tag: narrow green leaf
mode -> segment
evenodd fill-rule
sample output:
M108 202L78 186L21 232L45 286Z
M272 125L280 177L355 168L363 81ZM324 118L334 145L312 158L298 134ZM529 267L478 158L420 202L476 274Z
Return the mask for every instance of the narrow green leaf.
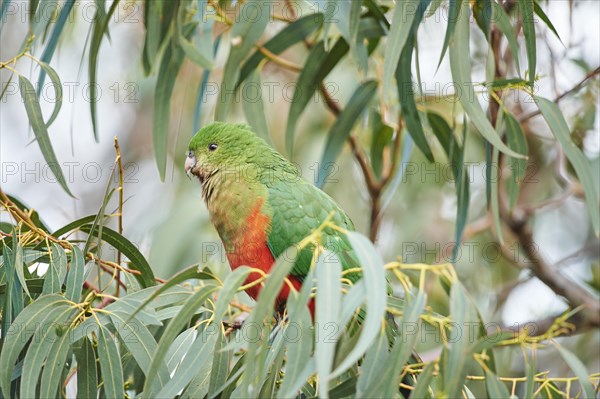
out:
M443 45L442 50L438 64L437 69L439 69L444 57L446 52L452 36L454 35L454 31L461 12L468 12L468 8L461 11L461 4L464 0L449 0L448 20L445 37Z
M360 369L361 371L356 386L356 398L363 398L372 397L372 392L376 391L377 387L381 385L381 376L385 374L386 370L384 368L387 362L389 356L388 345L388 340L385 333L381 332L372 346L367 351L363 362Z
M34 37L40 37L45 38L48 29L54 18L55 14L54 12L48 12L49 9L53 11L58 10L58 0L47 0L43 2L43 6L38 7L40 0L30 0L27 9L30 31ZM27 36L22 43L19 51L23 51L26 47L28 42Z
M364 323L362 332L358 341L352 349L332 374L332 378L338 376L354 364L367 350L379 334L381 322L385 316L386 298L386 282L385 271L383 261L377 252L371 241L361 234L353 232L348 232L347 236L352 247L355 251L362 269L362 280L365 284L366 304L368 309Z
M11 0L3 0L1 5L0 6L0 28L5 19L4 15L9 7L11 2Z
M440 114L430 111L427 114L428 121L431 128L446 154L451 165L451 170L456 181L461 173L462 164L461 155L462 151L455 138L452 130L447 122Z
M414 388L409 397L409 399L414 399L429 398L429 385L433 378L434 377L435 363L432 362L427 365L417 379L417 383Z
M466 365L467 361L471 356L470 348L472 347L471 342L468 342L469 335L461 332L468 331L470 324L477 320L477 316L472 304L466 295L463 286L458 282L454 282L451 288L450 297L450 314L454 323L453 334L449 349L442 365L441 365L444 378L444 391L448 397L458 397L463 387L464 381L466 377Z
M128 320L128 313L112 311L110 315L117 334L123 344L131 354L142 371L147 377L152 358L156 352L157 346L156 340L148 328L137 319ZM153 381L152 389L157 391L165 386L170 379L169 371L165 362L162 362Z
M499 181L501 177L501 173L499 169L499 152L497 148L494 148L493 150L491 166L490 170L495 171L495 177L493 174L491 177L491 181L487 184L491 184L491 205L492 217L496 234L498 238L499 245L505 245L504 238L502 232L502 226L500 221L499 198Z
M509 209L512 210L516 204L518 197L520 187L526 174L527 161L524 159L520 159L508 158L511 166L511 177L507 183L507 189L509 197ZM507 144L515 151L519 153L527 154L529 153L527 141L519 123L510 113L506 113L505 117L506 125L506 132Z
M51 144L46 125L43 120L41 109L33 86L30 81L19 74L19 84L21 95L23 99L28 118L34 132L37 141L45 160L50 167L58 182L64 190L69 196L74 197L70 191Z
M243 107L248 122L256 134L270 144L271 144L269 126L265 112L262 90L262 85L259 72L255 69L249 76L246 81L242 86L241 90Z
M356 390L357 380L357 376L353 375L348 378L338 385L329 391L329 395L330 399L339 399L351 397L354 397Z
M432 153L424 133L419 117L414 96L413 82L411 70L412 64L413 44L416 38L416 32L422 18L428 1L421 1L415 13L413 25L408 34L406 44L402 51L395 71L397 83L398 93L402 114L408 131L417 146L423 153L430 162L434 161Z
M65 297L70 300L77 303L81 300L82 287L85 279L84 276L85 262L83 254L80 248L76 246L72 246L71 265L67 275Z
M499 380L494 373L488 370L485 370L486 378L485 377L487 391L488 395L488 398L509 398L510 394L507 388L504 383Z
M195 291L179 286L172 286L167 290L161 290L160 295L154 298L147 308L143 309L154 311L159 308L167 307L174 304L182 303L190 297ZM113 306L113 304L124 302L126 300L130 300L132 304L140 304L163 287L163 283L159 286L154 286L131 293L109 306ZM211 274L211 277L206 279L214 279Z
M560 399L564 398L564 393L558 388L554 382L550 381L549 381L544 384L544 385L540 392L538 397L540 398L547 399Z
M67 271L67 258L65 252L58 244L52 243L51 259L45 275L45 280L42 293L45 294L56 293L60 293Z
M183 34L181 28L185 21L183 17L187 10L182 4L179 4L179 9L177 17L175 19L174 43L182 49L188 58L199 66L206 69L213 69L212 53L204 54ZM201 24L204 21L200 20Z
M12 293L11 294L12 298L10 302L12 306L12 318L17 317L18 315L23 309L25 305L23 297L23 289L20 282L18 278L16 280L13 275Z
M2 338L5 338L8 334L13 318L13 303L12 305L13 298L12 291L13 293L14 278L15 274L13 264L13 257L11 251L3 241L3 251L2 255L3 261L3 269L0 269L6 275L6 298L3 302L2 321L2 330L0 331Z
M359 318L362 324L365 317L364 310L360 306L365 302L366 294L366 290L364 280L359 280L353 284L344 296L339 325L346 326L354 317Z
M599 200L591 168L591 162L587 159L583 153L572 141L570 135L570 131L562 113L556 103L541 97L534 96L534 98L544 118L548 124L553 134L561 145L566 156L572 165L583 187L590 217L593 228L597 238L600 232L600 210L598 207Z
M124 382L122 366L117 346L112 336L106 327L99 325L98 332L98 344L97 348L100 367L102 375L103 390L106 398L124 398Z
M341 293L341 276L342 266L340 260L335 254L325 250L319 257L315 266L316 276L315 274L317 290L315 312L316 325L319 328L316 330L315 355L317 373L319 380L319 397L327 398L329 390L329 383L333 367L337 337L340 331L339 319L340 315ZM333 329L333 334L329 333Z
M358 40L369 39L369 45L368 54L370 55L375 48L370 46L376 46L380 38L387 33L379 21L374 18L363 18L359 21Z
M536 363L535 357L525 357L526 375L525 393L523 398L533 398L534 391L535 387L535 383Z
M145 73L149 74L157 57L160 44L160 33L163 3L156 1L150 1L144 5L144 23L146 31L143 54L143 62Z
M562 40L554 26L537 1L534 0L534 11L535 13L546 25L555 35L559 40L562 44Z
M453 45L450 49L450 60L452 75L459 100L465 111L475 126L484 137L488 141L505 154L518 158L526 157L513 151L503 143L486 117L475 93L471 73L471 59L469 51L469 13L468 2L460 1L461 9L456 28L454 32Z
M329 11L330 17L325 20L326 25L324 35L325 38L329 37L327 29L330 22L334 22L340 34L347 42L351 42L350 23L352 2L340 2L336 0L327 0L329 4L326 9L326 12ZM363 2L359 0L359 4Z
M65 364L70 346L70 342L69 331L62 331L62 335L57 338L57 342L53 345L45 363L43 371L41 376L39 398L51 398L61 396L56 394L61 392L60 388L63 382L61 378L62 375L65 370Z
M279 397L284 398L294 396L304 381L303 372L309 362L313 349L312 319L305 302L302 302L302 295L291 294L288 300L289 309L295 309L289 313L289 323L285 333L287 337L295 337L289 339L287 343L287 352L284 378L279 390ZM304 285L301 290L304 291Z
M444 0L433 0L431 3L427 12L425 15L425 18L428 18L434 15L441 5L443 1Z
M305 39L313 32L323 24L324 18L323 13L316 13L314 14L309 14L300 18L288 25L264 44L263 47L274 54L279 54L295 44L300 42ZM245 80L256 68L265 57L265 55L257 49L248 59L241 68L239 78L236 86L236 90Z
M391 126L384 124L381 115L377 111L373 111L370 116L371 124L371 132L372 136L371 140L370 153L371 163L373 171L378 178L381 176L383 161L383 152L385 147L390 143L393 136L394 130Z
M173 342L170 347L165 358L168 369L171 373L175 370L177 366L181 361L188 351L190 346L194 342L196 331L196 326L189 328L181 333Z
M24 274L24 268L26 265L24 262L23 252L23 248L21 242L16 242L16 247L14 251L13 250L14 259L12 263L18 279L22 288L29 297L31 297L27 284L27 281Z
M44 280L45 279L36 278L34 279L28 279L26 280L28 292L36 294L41 294L43 288ZM7 288L6 284L2 284L1 286L0 284L0 295L5 294ZM2 313L5 314L7 313Z
M240 75L240 67L243 60L253 48L254 45L262 35L269 21L271 13L270 3L259 0L248 0L241 5L239 13L242 17L238 18L231 29L232 45L229 56L224 68L221 86L215 112L215 119L219 121L224 121L227 117L235 96L235 87Z
M204 355L203 361L199 366L194 368L194 373L195 375L182 395L182 399L188 399L201 398L205 397L208 392L212 367L212 358L214 360L216 343L221 339L216 337L214 339L210 337L206 340L213 340L211 347L204 351L201 356ZM196 354L189 349L190 357ZM200 339L199 337L196 341Z
M298 78L288 116L285 138L287 152L291 158L293 151L294 135L298 119L323 80L331 71L348 51L349 47L346 41L340 38L328 53L325 49L324 42L320 42L313 46Z
M184 51L179 47L171 45L166 47L159 69L154 98L153 127L153 138L154 152L161 181L164 181L166 170L166 164L168 148L168 141L171 98L176 79L184 60Z
M396 338L389 357L388 374L385 375L385 380L388 382L379 388L384 390L383 397L391 397L397 394L400 381L401 372L404 366L409 359L416 344L418 336L417 332L420 324L420 316L423 311L426 302L427 294L423 291L419 291L415 298L414 297L412 302L405 306L402 320L399 327L402 333Z
M533 88L536 76L536 40L534 18L534 0L518 0L519 8L525 40L528 62L528 73L529 85Z
M99 140L97 124L97 104L99 97L98 93L97 72L98 56L101 43L104 35L108 33L108 25L112 18L114 11L118 8L119 0L114 0L107 14L104 8L104 2L100 3L96 3L96 12L93 21L93 25L92 36L90 44L88 65L89 81L89 97L92 126L93 131L96 142Z
M130 260L130 268L140 271L141 273L135 276L136 278L144 288L155 285L154 274L149 264L138 248L133 245L129 240L115 231L105 226L104 225L102 233L102 240L121 252ZM79 230L98 237L98 232L96 228L93 232L90 225L82 225Z
M215 26L216 19L207 17L208 0L197 0L197 5L196 18L199 23L199 28L197 33L198 39L196 43L200 52L213 62L216 54L214 50L216 44L213 38L214 24ZM217 35L217 41L221 36L222 35Z
M134 311L130 317L134 317L137 313L141 311L149 304L156 299L164 296L164 293L178 284L191 279L216 279L213 275L202 270L201 270L199 266L192 266L179 272L169 279L166 283L162 284L156 289L152 291L151 295L147 296L138 308Z
M198 89L198 93L196 97L196 101L195 105L193 127L192 134L198 131L200 127L200 120L202 107L206 101L204 97L206 92L206 89L208 85L208 80L210 76L210 70L206 69L203 73L201 82ZM217 52L220 46L222 36L220 35L214 40L213 51L213 58L216 57Z
M178 44L184 52L187 57L192 61L198 65L206 69L212 69L214 63L210 60L195 47L195 45L181 35L178 39Z
M382 83L383 87L391 87L392 83L392 78L397 68L398 62L407 42L412 25L413 20L419 7L419 0L406 0L396 4L393 16L384 59L383 74Z
M227 377L229 369L230 352L221 349L226 345L226 338L221 334L217 343L215 350L215 355L213 358L212 367L209 381L208 396L209 398L213 398L225 389Z
M385 16L385 12L383 8L374 0L364 0L364 6L368 9L369 13L374 16L378 23L383 26L387 31L391 27L389 22Z
M563 358L578 379L579 384L581 385L584 397L589 398L594 398L596 394L595 390L590 380L586 366L582 362L579 358L570 351L561 345L555 342L556 347Z
M492 10L491 0L479 0L479 1L472 3L472 7L475 20L477 24L481 30L488 41L490 36L490 20L492 16Z
M350 8L348 14L349 34L348 41L350 44L350 50L353 57L358 66L360 71L366 71L368 67L368 55L364 40L359 37L360 26L362 6L362 0L350 2Z
M55 103L53 111L50 117L46 123L48 129L57 117L62 105L63 95L62 84L59 76L53 68L49 65L41 61L37 63L41 66L40 79L42 78L42 72L47 73L51 80L54 91L54 95L55 97L54 101ZM38 96L39 98L42 89L42 85L38 81Z
M154 308L149 307L136 313L135 317L131 314L137 310L138 310L141 302L131 296L134 295L127 295L112 303L104 308L109 312L125 317L125 323L137 319L138 322L148 326L154 325L155 326L161 326L162 324L158 317L158 314ZM184 298L189 298L191 293ZM175 306L169 306L169 309L173 307Z
M275 307L275 303L285 279L290 272L295 263L299 253L294 247L292 247L283 252L276 260L272 268L269 276L264 284L255 307L246 321L247 325L257 326L259 335L253 344L248 346L245 358L246 372L242 376L238 391L242 396L255 396L260 386L255 385L254 381L256 377L262 375L262 369L265 363L260 360L268 350L268 327L270 323L272 312Z
M2 100L7 91L8 87L10 87L14 76L14 72L11 72L10 76L8 80L4 85L4 87L1 92L0 95L0 100ZM1 19L0 22L0 29L1 31L1 23ZM3 4L6 3L5 1Z
M237 268L231 273L227 277L223 283L223 285L219 290L219 296L215 305L213 315L214 323L218 325L221 321L232 299L251 272L249 267L242 266Z
M455 236L455 242L456 244L453 255L454 259L457 253L468 214L469 198L469 178L468 173L463 164L464 152L464 148L466 144L466 124L463 125L463 143L462 148L458 143L451 128L442 116L434 112L427 112L427 118L433 132L447 155L453 176L457 195L457 210Z
M202 287L186 301L181 311L167 326L160 340L149 367L146 380L144 384L143 397L150 397L151 394L150 389L154 379L162 366L168 350L171 344L179 332L182 326L189 321L199 306L204 303L209 296L214 292L216 287L213 285L206 285Z
M93 398L97 397L98 382L97 377L97 372L96 355L92 344L88 338L82 340L80 345L74 351L77 364L77 393L79 398Z
M306 390L307 385L310 385L307 381L311 375L313 375L316 371L316 362L314 357L310 357L308 363L305 364L302 370L301 374L299 374L287 391L281 391L277 398L286 398L294 395L299 389L303 393L309 397L316 397L316 395L313 391L311 395L307 395ZM314 390L311 385L311 388L314 392Z
M369 80L360 85L355 91L346 106L342 111L328 133L327 141L325 147L319 166L316 185L321 188L324 184L327 176L328 167L336 160L352 130L358 118L365 109L377 91L377 81Z
M72 313L72 309L69 307L65 308L55 308L50 311L50 317L46 317L44 321L46 321L35 328L35 334L27 351L24 359L20 390L20 397L25 398L37 397L36 390L42 367L53 350L56 351L54 343L59 341L63 335L69 335L64 325L67 321L68 316Z
M493 76L486 84L488 90L495 89L495 90L506 89L520 88L524 88L528 85L527 81L520 78L502 79L493 79Z
M65 25L76 1L74 0L66 0L63 4L53 30L52 34L40 59L44 64L49 64L52 58ZM38 80L38 97L40 95L44 82L47 71L42 68Z
M52 235L56 237L60 237L84 225L93 223L97 216L98 215L89 215L69 223L53 232Z
M262 370L265 370L259 378L261 388L258 394L258 398L274 398L277 384L280 377L280 371L282 367L285 350L284 342L287 338L280 329L274 339L270 347L269 353L267 355L263 364Z

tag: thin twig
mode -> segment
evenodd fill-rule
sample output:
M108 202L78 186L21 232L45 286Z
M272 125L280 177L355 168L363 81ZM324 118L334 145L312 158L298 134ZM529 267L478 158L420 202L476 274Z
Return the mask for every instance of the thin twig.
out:
M118 167L119 185L118 189L119 193L119 200L118 223L118 232L121 236L123 232L123 209L124 187L124 171L120 149L118 139L115 135L114 140L114 144L116 155L116 163ZM121 271L119 268L117 271L116 278L119 283L116 288L116 296L118 297L120 293L121 281ZM122 255L120 249L117 252L117 264L121 266Z
M302 66L296 64L283 58L272 52L265 47L258 44L254 46L264 55L271 61L280 66L287 69L295 72L299 72L302 70Z
M588 80L594 77L600 73L600 66L594 70L590 72L579 82L573 87L555 98L554 102L558 103L559 102L566 97L580 90L585 84ZM532 118L541 114L540 109L535 111L531 112L520 117L519 120L520 123L526 122Z

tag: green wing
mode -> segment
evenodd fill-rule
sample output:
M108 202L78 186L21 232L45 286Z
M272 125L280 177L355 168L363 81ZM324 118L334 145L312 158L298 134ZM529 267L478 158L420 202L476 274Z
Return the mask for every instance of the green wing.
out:
M328 215L333 212L332 222L337 225L347 230L354 230L354 225L347 215L339 207L330 196L304 180L294 179L265 182L268 188L268 203L272 213L271 228L268 238L267 244L275 258L282 254L286 249L298 243L321 225ZM349 243L344 234L330 228L326 228L323 234L323 243L324 247L336 253L342 262L343 269L347 269L358 265ZM298 277L303 277L308 274L312 257L312 247L307 247L301 253L291 273ZM348 277L354 281L359 277L354 274Z

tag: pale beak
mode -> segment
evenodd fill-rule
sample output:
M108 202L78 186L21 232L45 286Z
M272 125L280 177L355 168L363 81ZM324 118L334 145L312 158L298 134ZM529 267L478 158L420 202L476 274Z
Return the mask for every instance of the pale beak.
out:
M196 158L192 153L188 153L187 157L185 161L184 168L187 176L191 179L192 170L196 163Z

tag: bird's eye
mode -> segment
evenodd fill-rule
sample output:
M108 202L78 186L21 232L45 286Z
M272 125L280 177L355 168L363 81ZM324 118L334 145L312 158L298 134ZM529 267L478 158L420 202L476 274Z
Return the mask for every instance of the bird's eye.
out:
M209 144L208 148L211 152L216 150L218 146L216 143L212 143L210 144Z
M191 157L195 154L191 151L188 151L186 155L188 156L186 157Z

